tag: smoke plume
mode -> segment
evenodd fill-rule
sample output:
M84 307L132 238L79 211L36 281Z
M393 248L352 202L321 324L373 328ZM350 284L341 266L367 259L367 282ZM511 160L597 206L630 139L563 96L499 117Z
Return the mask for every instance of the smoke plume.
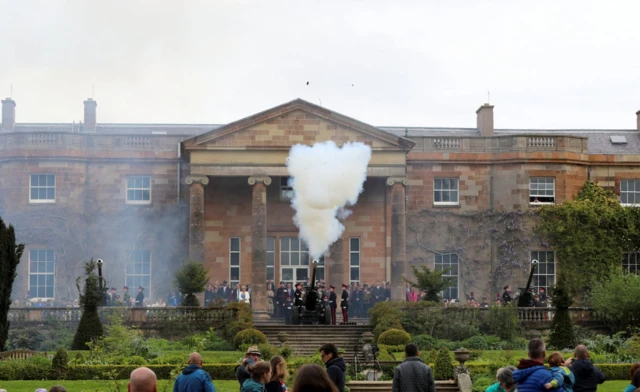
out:
M363 143L346 143L341 149L332 140L310 146L296 145L292 147L287 161L288 171L291 177L290 184L294 192L292 206L296 212L294 220L300 231L300 236L308 245L311 258L316 259L323 255L332 243L339 239L345 228L339 219L344 219L351 214L345 207L356 204L359 195L363 190L363 184L366 179L367 167L371 157L371 148Z

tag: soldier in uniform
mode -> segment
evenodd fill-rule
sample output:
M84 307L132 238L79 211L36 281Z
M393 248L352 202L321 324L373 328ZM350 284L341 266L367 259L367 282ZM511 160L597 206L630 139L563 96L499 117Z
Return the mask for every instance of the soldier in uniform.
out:
M131 306L131 297L128 291L128 287L127 286L123 286L123 302L124 306Z
M483 308L488 308L489 306L489 305L486 300L487 300L487 297L482 297L482 302L480 303L480 307Z
M301 283L297 283L296 285L296 289L294 293L295 300L294 301L294 305L295 307L299 314L304 303L303 298L303 289L302 291L303 284Z
M330 286L328 299L331 312L332 325L336 325L336 318L337 298L334 286Z
M292 323L293 312L295 308L290 296L286 294L286 297L281 306L282 306L280 313L284 315L285 321L287 325L293 324Z
M342 284L341 309L342 308L343 323L347 323L348 321L348 300L349 296L348 287L346 284Z
M135 299L135 306L138 307L143 307L144 305L144 293L143 295L144 288L141 286L139 286L138 289L138 293Z
M276 312L275 317L281 318L285 316L284 309L284 305L287 298L287 294L285 285L284 281L280 281L280 285L275 294L276 306L275 305Z

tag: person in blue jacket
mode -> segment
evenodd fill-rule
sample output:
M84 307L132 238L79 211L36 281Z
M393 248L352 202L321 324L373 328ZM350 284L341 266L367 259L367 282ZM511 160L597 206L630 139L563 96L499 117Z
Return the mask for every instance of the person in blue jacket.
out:
M189 358L188 365L177 378L174 385L173 392L215 392L216 390L209 373L202 369L203 360L200 354L194 351Z
M521 359L516 371L513 372L513 378L517 385L518 392L543 392L547 390L545 384L550 383L553 379L552 373L544 366L546 354L546 350L544 342L540 339L536 338L531 340L528 345L528 353L529 359Z

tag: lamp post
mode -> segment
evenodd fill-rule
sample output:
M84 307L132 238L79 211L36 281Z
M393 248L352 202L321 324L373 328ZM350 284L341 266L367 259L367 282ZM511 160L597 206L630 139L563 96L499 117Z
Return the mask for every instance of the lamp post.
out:
M103 285L102 270L102 266L104 262L102 259L97 259L98 273L99 278L99 282L100 302L101 306L105 306L104 301L105 301Z

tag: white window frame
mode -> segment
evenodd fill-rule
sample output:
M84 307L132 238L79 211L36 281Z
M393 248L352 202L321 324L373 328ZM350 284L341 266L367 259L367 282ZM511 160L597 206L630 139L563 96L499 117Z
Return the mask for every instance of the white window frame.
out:
M131 175L126 177L125 181L126 189L125 195L126 203L129 204L147 205L152 203L152 176L148 175ZM129 191L143 191L141 192L148 191L149 193L149 200L133 200L129 199ZM130 187L129 184L130 179L134 181L134 183L136 179L143 179L141 180L148 179L149 181L149 187L145 188L144 186L140 187Z
M623 258L622 267L624 271L629 273L640 274L640 252L636 251L632 252L625 252Z
M293 193L293 189L289 184L289 177L281 177L280 180L280 200L287 201L292 200L294 192Z
M31 299L38 299L47 300L55 298L55 270L56 272L55 263L55 251L51 249L45 249L37 248L35 249L29 249L29 267L28 271L29 281L28 283L29 295ZM52 290L51 297L46 296L42 297L38 296L31 297L32 291L31 278L32 274L34 276L53 276ZM43 262L47 264L49 263L53 264L53 272L47 272L45 266L45 271L43 272L38 271L34 272L32 270L32 262ZM41 252L39 251L52 252L53 254L53 260L48 260L42 261L39 259L36 261L32 260L32 252ZM37 295L39 285L36 283L35 288ZM45 283L45 295L47 288L50 286Z
M271 270L272 279L275 283L277 281L275 265L275 249L276 237L267 237L267 251L266 249L267 257L266 263L267 275L267 280L269 280L269 273Z
M29 175L29 203L55 203L57 194L56 190L56 186L57 180L56 175L52 173L33 173ZM34 188L37 189L53 189L54 195L53 199L43 199L35 198L37 199L32 198L32 192ZM38 183L38 186L33 186L33 180L34 176L42 176L40 175L49 176L53 176L53 186L46 185L42 186Z
M529 180L529 199L530 205L551 205L555 204L555 177L531 176ZM542 197L547 198L553 198L553 201L537 201L535 200ZM552 189L548 189L548 184L551 184ZM553 194L549 195L547 192L551 190ZM548 182L549 179L552 182Z
M361 279L361 242L360 237L349 237L349 283L360 283ZM352 271L357 271L358 279L353 279ZM357 242L357 249L354 250L353 241ZM357 262L353 259L356 254L357 256ZM340 265L340 263L337 264Z
M145 298L152 298L152 264L153 266L152 254L150 250L143 249L139 249L130 252L129 257L125 266L125 285L129 288L129 292L132 298L136 298L138 286L142 286L145 290L143 291ZM145 262L144 260L140 261L137 258L138 255L143 255L142 257L148 256L149 273L135 273L135 265L139 264L144 267ZM144 278L148 278L148 287L136 282ZM134 273L129 273L129 265L134 264ZM132 281L129 280L130 277Z
M445 252L436 252L434 256L434 270L443 271L446 269L450 269L449 271L442 275L443 280L446 279L453 279L455 286L448 286L441 293L442 299L454 299L459 300L460 293L459 276L460 263L457 253ZM451 296L452 290L455 290L456 296ZM456 266L455 270L452 270L452 265ZM452 257L455 257L455 264L452 260Z
M537 260L538 262L533 276L531 288L534 288L536 292L539 292L539 288L541 287L545 288L545 292L549 293L549 288L555 285L556 281L557 266L555 260L555 252L547 250L531 250L531 260ZM540 277L545 277L545 285L540 285ZM553 265L553 273L549 273L549 265ZM542 254L544 254L544 260L542 260ZM548 261L550 257L552 261Z
M229 237L229 284L231 289L235 289L236 285L241 283L241 260L242 250L241 237ZM237 254L238 261L237 265L232 264L232 254ZM238 245L237 250L233 250L232 242L237 239ZM237 279L233 279L232 271L237 268Z
M286 283L291 283L294 288L296 283L304 283L304 280L297 280L297 269L307 269L307 278L311 279L311 274L309 268L311 255L310 257L308 246L301 238L293 236L281 236L279 239L280 248L279 249L280 271L280 280ZM284 269L292 269L293 274L292 279L285 279L283 272ZM292 250L292 239L298 239L298 250ZM297 254L298 264L291 264L292 254ZM287 240L287 247L283 246L283 241ZM286 255L287 263L284 263L284 255Z
M433 184L433 195L434 205L442 205L455 206L459 205L460 196L459 185L460 183L459 178L451 177L435 177ZM454 194L455 196L455 200L451 200L443 201L445 193L447 194L447 198L451 199ZM440 194L439 201L436 201L438 192ZM452 183L452 182L455 182L455 188Z
M620 201L621 205L625 206L640 207L640 180L636 179L621 179L620 182ZM630 196L636 202L634 203L623 202L623 195L627 195L627 202ZM634 190L630 190L631 187Z

